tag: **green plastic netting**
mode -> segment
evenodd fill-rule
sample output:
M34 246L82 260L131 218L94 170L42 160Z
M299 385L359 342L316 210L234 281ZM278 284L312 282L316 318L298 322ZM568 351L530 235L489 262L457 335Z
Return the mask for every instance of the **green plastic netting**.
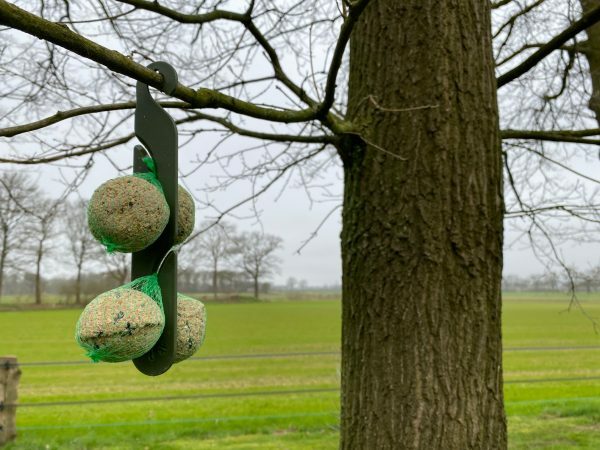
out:
M197 352L204 342L206 331L207 315L205 306L200 300L178 293L177 296L177 328L176 351L173 362L178 363L192 356Z
M86 352L87 356L95 362L119 362L134 359L141 356L151 349L159 338L164 328L165 320L160 287L158 283L158 274L141 277L129 283L101 294L86 306L77 323L76 330L76 341Z
M166 227L170 214L169 207L164 196L164 191L156 175L156 170L154 160L148 156L142 159L150 171L145 173L136 173L132 176L121 177L106 182L95 191L88 205L87 211L89 228L93 235L105 248L107 253L120 252L126 253L140 251L155 242ZM135 180L137 179L145 180L157 189L152 189L146 184Z
M164 191L162 186L160 182L157 177L155 161L151 157L147 156L142 159L149 171L144 173L138 172L133 174L133 176L143 179L149 182L158 188L164 196Z

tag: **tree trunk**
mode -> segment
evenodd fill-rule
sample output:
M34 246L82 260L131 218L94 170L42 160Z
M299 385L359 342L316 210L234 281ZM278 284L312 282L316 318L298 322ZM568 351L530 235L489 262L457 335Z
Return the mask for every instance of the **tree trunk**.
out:
M41 265L43 254L43 245L44 244L40 243L37 250L36 266L35 283L35 303L39 306L42 302L41 269Z
M354 136L340 148L345 174L342 244L343 274L342 386L341 449L417 449L430 450L505 449L507 444L502 385L501 316L502 224L503 215L501 155L488 0L403 1L377 0L367 7L351 40L348 118L361 129L368 146Z
M578 49L584 54L588 62L590 70L590 76L592 87L592 93L588 105L595 115L598 123L600 124L600 24L596 24L586 29L587 39L584 43L580 44ZM597 0L582 0L580 3L582 8L583 14L587 14L599 6Z
M218 274L218 262L216 258L214 261L213 268L212 281L213 295L215 300L217 299L218 287L218 282L217 278Z
M77 267L77 273L75 291L75 301L77 305L81 305L81 281L82 267L81 262Z
M3 286L4 270L6 262L6 258L8 251L8 247L7 249L8 242L6 230L4 230L3 235L3 239L2 248L0 252L0 299L1 301L3 290Z
M258 276L253 276L254 292L254 298L258 300L259 298L259 283Z

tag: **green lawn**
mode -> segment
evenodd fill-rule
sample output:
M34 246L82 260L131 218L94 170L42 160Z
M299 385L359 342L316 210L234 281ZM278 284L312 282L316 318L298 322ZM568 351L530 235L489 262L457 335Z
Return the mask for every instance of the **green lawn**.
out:
M197 356L239 355L272 353L329 352L333 354L247 358L201 359L181 363L162 376L151 378L139 374L130 363L45 366L23 366L19 399L23 404L93 399L197 396L190 399L38 407L24 406L18 410L19 438L7 449L131 449L213 449L333 449L337 447L339 364L340 306L338 301L311 301L279 302L208 305L208 334L205 345ZM532 347L600 347L600 336L595 333L591 321L577 310L566 313L567 299L563 296L536 294L510 295L504 301L505 395L509 421L510 445L512 449L600 449L600 349L531 350ZM79 311L75 310L0 312L0 353L17 355L21 362L83 360L83 354L72 338ZM600 318L600 296L581 296L581 304L589 315Z

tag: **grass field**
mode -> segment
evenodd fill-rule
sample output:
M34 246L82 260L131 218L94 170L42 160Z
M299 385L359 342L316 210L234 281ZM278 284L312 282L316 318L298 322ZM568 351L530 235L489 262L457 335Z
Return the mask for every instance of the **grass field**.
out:
M21 382L18 416L19 437L8 449L213 449L335 449L338 437L339 371L340 304L336 301L274 302L264 303L208 304L208 337L198 359L180 364L161 377L151 378L139 374L130 363L106 364L24 365ZM505 391L511 449L600 449L600 336L595 333L590 320L576 310L566 312L567 300L564 296L537 294L509 294L504 301ZM79 310L0 312L0 355L18 355L20 362L83 360L82 353L72 338ZM89 403L78 405L28 406L35 403L163 397L197 397L164 401L132 401L117 403ZM217 355L327 352L313 355L243 358L209 358ZM589 315L600 318L600 295L581 296L582 304Z

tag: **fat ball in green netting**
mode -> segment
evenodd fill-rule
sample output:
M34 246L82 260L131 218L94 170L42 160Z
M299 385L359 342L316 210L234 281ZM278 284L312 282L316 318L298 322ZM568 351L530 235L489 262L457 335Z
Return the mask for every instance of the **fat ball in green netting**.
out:
M183 243L193 231L195 223L195 206L194 201L190 194L180 184L178 187L178 214L177 233L174 244L177 245Z
M86 354L94 361L119 362L134 359L141 356L150 350L158 340L165 326L165 320L160 292L156 275L150 275L136 280L126 285L101 294L89 303L81 314L76 327L76 339L79 345L86 350Z
M190 297L177 293L177 334L176 351L173 362L178 363L192 356L200 347L204 341L206 324L206 310L204 304L200 301Z
M94 192L88 207L88 222L90 230L94 237L104 245L108 252L116 251L127 253L140 251L156 241L166 227L170 212L162 190L158 181L154 183L140 176L126 176L114 179L103 184Z

